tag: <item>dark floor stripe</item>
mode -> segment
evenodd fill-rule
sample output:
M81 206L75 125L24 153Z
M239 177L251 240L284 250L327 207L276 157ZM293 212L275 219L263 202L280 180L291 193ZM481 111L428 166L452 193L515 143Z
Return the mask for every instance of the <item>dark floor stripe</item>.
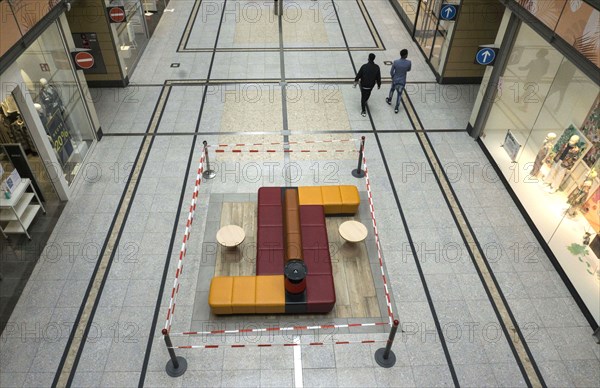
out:
M426 132L419 132L417 137L442 194L453 218L466 248L470 256L505 336L525 380L529 386L537 387L545 386L543 378L535 362L516 321L500 288L490 266L461 205L457 197L428 136ZM422 129L422 124L409 97L405 93L402 98L406 98L409 115L413 114Z
M116 253L125 222L132 203L131 198L135 195L139 182L139 177L143 172L151 147L154 141L154 137L147 137L142 142L132 169L107 235L81 305L54 379L52 385L63 387L71 384L96 310L113 260ZM149 124L148 131L155 131L158 127L166 101L170 92L170 87L165 87L154 109L153 118Z
M449 352L441 325L439 321L423 271L421 267L414 242L411 235L405 215L400 202L399 198L383 148L377 130L371 117L371 113L367 108L376 141L383 163L402 222L408 241L414 261L418 271L419 275L436 328L449 370L455 387L459 387L458 378ZM342 33L343 38L347 45L346 37L334 4L336 12ZM355 74L357 74L356 66L352 57L350 50L348 52Z
M179 220L187 186L186 185L193 160L193 156L197 138L195 135L192 142L185 174L183 180L178 206L174 222L160 285L153 318L149 334L138 386L141 388L144 386L145 379L152 350L154 337L160 312L160 308L164 295L164 291L167 279L169 268L171 264L171 255L177 235L177 229L179 225ZM215 50L212 56L207 76L210 79L214 63L216 51L221 30L222 23L225 11L227 0L223 4L223 8L214 46ZM196 125L196 134L199 131L201 120L204 110L208 89L206 87L204 90Z

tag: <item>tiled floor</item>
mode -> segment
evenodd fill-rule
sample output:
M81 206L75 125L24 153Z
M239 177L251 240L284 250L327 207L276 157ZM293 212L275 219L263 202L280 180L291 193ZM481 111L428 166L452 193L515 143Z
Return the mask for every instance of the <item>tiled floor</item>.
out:
M51 386L57 374L73 361L72 386L294 386L299 372L304 386L526 386L527 381L441 191L407 113L402 108L398 115L385 103L390 80L372 94L367 118L360 116L359 93L349 82L372 49L386 79L388 70L382 61L395 59L402 48L408 48L413 65L406 90L459 199L542 378L547 386L599 386L600 352L580 311L501 183L492 173L482 149L464 132L447 130L465 129L478 88L470 85L440 86L387 1L335 2L298 1L286 4L284 12L275 16L272 3L256 2L170 0L174 13L165 13L127 88L98 90L94 101L106 136L97 144L85 166L86 178L79 181L72 201L67 205L49 241L61 248L60 261L40 258L3 333L0 349L0 386ZM180 378L171 378L164 372L168 355L162 336L202 145L261 143L255 153L209 152L216 179L202 181L171 331L176 334L193 326L202 331L220 329L224 324L256 329L272 326L276 320L229 317L219 321L204 321L194 315L194 300L212 274L203 272L213 264L204 262L205 233L217 219L208 202L212 196L255 193L259 186L354 184L366 192L366 181L354 179L349 172L357 166L356 140L363 136L386 277L393 300L392 311L402 324L393 347L398 363L391 369L378 368L373 356L382 343L364 344L356 341L385 341L387 326L295 332L253 332L242 335L173 336L174 345L219 345L210 349L176 349L188 362L188 371ZM73 322L90 317L79 356L61 361L72 343ZM95 273L106 273L95 306L88 310L82 306ZM107 241L118 236L109 265L96 268ZM312 315L305 320L285 322L287 326L332 324ZM349 143L303 144L307 141L355 139ZM516 253L514 246L535 251L525 259ZM157 134L148 144L141 135L149 130ZM280 345L292 343L297 336L304 346L294 348ZM285 152L284 141L298 142ZM249 145L228 148L247 152ZM112 227L124 216L122 229ZM374 322L364 318L353 323ZM147 154L139 151L147 143Z

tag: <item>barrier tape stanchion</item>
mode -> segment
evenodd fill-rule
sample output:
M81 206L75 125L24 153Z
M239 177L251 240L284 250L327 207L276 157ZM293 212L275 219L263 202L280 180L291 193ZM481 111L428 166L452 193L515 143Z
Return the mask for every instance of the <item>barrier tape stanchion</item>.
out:
M395 365L396 361L396 357L391 349L399 324L399 320L394 320L387 343L386 347L378 349L375 353L375 360L380 367L389 368Z
M352 176L356 178L362 178L365 176L365 172L361 169L361 167L363 160L364 148L365 140L365 136L361 136L361 143L359 153L358 164L357 169L353 170L352 172Z
M208 152L208 146L207 141L203 141L204 148L205 152L206 170L203 173L203 177L206 179L212 179L216 177L216 175L215 171L210 169L210 164Z
M173 345L170 339L167 329L163 329L162 332L166 345L170 358L166 365L166 373L171 377L178 377L184 374L187 368L187 363L186 359L180 356L176 356Z

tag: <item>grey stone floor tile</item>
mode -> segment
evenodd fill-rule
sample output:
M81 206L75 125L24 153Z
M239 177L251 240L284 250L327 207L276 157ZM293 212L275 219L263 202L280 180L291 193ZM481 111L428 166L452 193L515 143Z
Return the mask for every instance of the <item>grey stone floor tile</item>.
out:
M564 364L574 385L578 387L600 387L600 369L598 360L578 360L576 361L565 361Z
M140 372L105 372L102 376L102 380L101 387L113 387L117 388L134 387L138 386L140 376Z
M167 375L168 374L164 371L156 372L152 371L146 373L144 381L144 387L158 388L167 387L180 387L184 386L191 387L198 387L202 386L207 387L210 385L202 385L202 383L207 384L200 378L196 379L195 377L198 372L188 370L184 375L179 378L174 378ZM220 386L216 382L209 386ZM185 385L186 380L192 382ZM217 381L220 383L220 375Z
M336 364L335 359L335 354L333 348L334 344L333 346L309 346L303 347L301 351L302 361L302 365L303 369L311 369L305 373L309 374L312 373L312 369L335 368Z
M445 364L441 366L413 366L413 375L416 387L450 387L454 386L453 380L449 370Z
M249 347L245 348L225 348L224 353L223 370L231 371L242 370L260 370L261 368L260 348L256 347Z
M196 371L187 371L183 377L182 384L183 387L216 387L221 386L222 375L222 371L207 371L200 370ZM163 372L164 376L167 374ZM166 377L172 380L172 378Z
M294 387L294 369L279 369L269 370L261 369L260 374L260 387Z
M24 337L22 338L11 338L5 339L0 350L0 370L4 373L13 373L18 372L23 373L28 372L33 361L40 344L35 338Z
M569 375L568 371L564 363L560 361L544 361L542 362L537 362L538 367L546 385L549 387L573 387L575 386Z
M83 300L89 281L81 280L83 281L75 281L71 280L66 283L58 300L56 307L59 308L75 308L80 306Z
M576 326L577 324L570 310L562 298L541 298L536 300L534 306L545 327L562 327L560 328Z
M60 330L56 329L52 330L57 332L50 334L50 329L43 333L42 341L36 353L36 355L30 368L30 372L39 373L51 373L56 371L59 365L68 337L58 337L60 334Z
M493 367L492 370L497 382L499 387L526 387L527 385L515 361L511 363L492 363Z
M126 296L127 290L129 284L129 280L109 280L105 284L100 298L99 307L121 307Z
M581 360L597 360L593 347L599 346L593 342L591 338L592 330L588 327L572 327L570 328L546 328L547 332L552 340L562 360L566 361Z
M47 372L46 373L40 372L29 372L26 377L25 382L24 380L23 386L28 387L51 387L54 379L55 373L51 373Z
M262 371L271 369L275 370L279 370L292 369L294 366L294 357L293 348L289 347L273 347L269 348L260 348L260 368Z
M122 342L113 341L105 367L105 372L132 372L129 374L137 374L139 375L144 357L147 341L139 338L127 339L123 338Z
M86 341L85 345L78 364L77 371L78 373L83 372L92 372L100 370L103 370L109 355L110 349L114 340L112 336L108 337L103 337Z
M339 369L342 368L364 368L373 366L373 355L369 347L362 344L351 344L334 347L336 367Z
M303 385L308 388L309 387L334 387L338 386L337 381L337 374L336 369L313 369L309 371L303 371Z
M18 387L22 387L26 377L28 373L20 373L0 372L0 386L8 388Z
M475 387L479 388L488 387L496 387L498 384L493 373L493 365L485 364L468 364L464 365L455 365L458 380L461 387Z
M351 368L347 368L338 366L337 370L337 381L339 387L349 387L368 386L372 386L375 380L374 368L359 367Z
M222 374L221 387L259 387L261 379L261 370L231 370Z
M158 292L158 287L148 287L148 281L144 280L131 280L128 286L126 295L123 302L123 306L155 306Z
M416 387L413 377L412 368L408 367L398 366L397 365L391 368L382 368L378 367L374 368L375 378L376 383L378 387Z
M237 363L241 354L236 357L234 352L232 355L235 359L225 360L224 354L225 354L224 348L217 348L215 349L201 349L186 351L181 354L188 362L188 366L189 370L208 371L218 371L225 370L224 366L224 362L231 364ZM206 340L206 344L222 344L222 342L217 339L216 340L211 337ZM168 360L168 356L165 351L165 361ZM256 365L260 364L257 360ZM236 349L231 349L235 351Z

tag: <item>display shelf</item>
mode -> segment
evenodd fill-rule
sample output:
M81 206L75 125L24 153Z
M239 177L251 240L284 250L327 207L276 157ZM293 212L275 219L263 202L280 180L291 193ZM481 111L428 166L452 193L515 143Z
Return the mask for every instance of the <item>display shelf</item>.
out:
M19 184L12 193L10 199L0 198L0 222L4 223L8 222L3 228L0 224L0 232L7 238L7 234L26 234L29 239L32 239L27 230L40 209L45 213L47 213L35 190L30 179L23 178ZM32 203L34 196L38 203ZM29 187L32 192L25 192Z
M22 217L27 207L34 197L35 195L32 193L26 193L21 196L19 201L15 207L14 205L14 211L8 208L0 210L0 222L13 221L19 220L18 218Z
M32 205L28 205L25 210L20 220L11 221L8 224L6 228L4 228L4 232L12 234L15 233L25 233L35 217L37 213L40 209L42 205L36 204Z

